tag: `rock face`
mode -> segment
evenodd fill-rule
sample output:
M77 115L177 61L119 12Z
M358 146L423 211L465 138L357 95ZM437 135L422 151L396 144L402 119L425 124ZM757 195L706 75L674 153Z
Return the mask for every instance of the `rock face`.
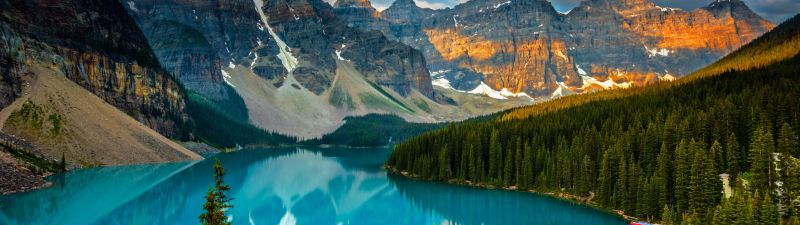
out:
M313 137L339 126L344 116L371 113L405 113L409 116L419 111L407 108L403 98L446 100L434 92L424 55L406 44L388 39L379 31L365 31L352 26L371 26L369 21L378 21L379 13L370 6L368 1L339 1L337 10L321 0L202 0L120 0L144 32L160 63L188 89L213 100L241 98L247 111L242 119L266 130L303 137ZM340 19L336 13L351 15L361 19Z
M433 96L432 88L424 57L421 53L410 47L399 42L388 40L379 31L365 32L361 30L348 27L346 22L338 19L332 7L326 3L318 0L295 0L291 1L269 0L264 3L263 12L269 16L270 25L289 47L298 49L298 58L301 62L295 72L295 77L307 88L317 93L328 88L335 66L334 55L351 60L358 71L377 84L389 87L403 95L409 94L412 88L418 90L426 96ZM350 6L358 4L341 3Z
M225 85L221 68L238 63L242 63L246 56L252 56L261 52L277 52L276 46L263 45L259 43L272 41L270 36L259 30L259 20L251 1L214 1L140 0L132 1L122 0L128 11L135 19L147 38L161 64L188 89L215 100L224 100L232 97L229 87ZM280 68L261 66L254 69L269 76L281 77ZM275 54L261 53L260 60L270 62L279 62Z
M179 85L160 66L147 41L121 5L115 2L98 0L80 1L4 1L0 3L0 47L1 51L0 62L3 74L0 92L0 105L6 106L19 95L21 85L29 73L29 64L34 63L57 69L71 80L110 104L124 111L139 121L165 135L177 138L184 138L189 134L183 128L188 118L184 111L184 94Z
M507 89L513 92L521 92L540 97L552 97L558 91L580 92L645 84L659 80L687 74L725 55L774 27L771 23L754 13L741 0L716 1L705 7L690 11L660 7L649 0L588 0L567 14L558 13L547 0L472 0L449 9L437 10L421 9L409 0L398 0L381 14L381 21L388 24L386 29L380 29L390 38L404 42L423 52L431 71L467 70L482 74L486 83L496 90ZM373 26L360 27L375 30ZM465 87L467 91L476 87Z
M350 27L360 27L362 28L367 27L371 30L381 30L386 29L386 24L376 18L380 18L380 13L374 8L372 6L369 0L338 0L333 4L334 8L334 11L337 17L346 21Z
M176 1L137 0L127 2L129 11L136 19L148 37L161 63L191 89L213 96L224 79L218 68L236 65L250 65L255 73L272 81L276 87L281 86L289 71L285 69L279 56L280 51L274 37L268 33L252 1ZM367 17L377 17L378 13L370 6L368 1L341 1L336 4L343 7L336 11L323 1L264 1L262 9L273 33L291 49L298 49L291 54L299 60L293 72L296 79L306 88L319 95L330 87L336 66L334 59L338 50L343 58L354 54L360 57L351 57L361 72L380 85L389 86L401 93L407 93L413 88L432 96L432 90L422 54L400 43L387 40L378 32L364 32L347 27L348 22L337 19L336 13L354 14ZM368 26L354 20L351 25ZM175 40L177 36L187 41ZM188 65L201 65L196 68Z

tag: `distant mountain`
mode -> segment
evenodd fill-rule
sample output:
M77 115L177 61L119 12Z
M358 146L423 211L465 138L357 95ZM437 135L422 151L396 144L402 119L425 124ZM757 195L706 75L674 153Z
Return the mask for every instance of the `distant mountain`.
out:
M357 29L349 26L369 26L370 20L340 20L336 14L346 14L371 19L379 14L365 1L339 1L336 9L321 0L189 1L122 0L129 12L134 17L153 48L159 61L189 90L217 105L223 114L266 130L306 138L319 137L341 126L345 117L365 115L371 113L394 114L411 121L428 122L459 119L529 103L530 99L520 99L498 103L448 90L434 91L424 55L408 45L385 38L381 32Z
M718 59L774 27L771 23L754 13L740 0L714 1L709 6L689 11L658 6L650 0L588 0L567 14L558 13L547 0L472 0L448 9L436 10L422 9L409 0L398 0L378 16L373 16L373 22L368 22L364 14L339 14L344 20L355 21L350 26L382 31L389 37L410 45L424 53L430 71L440 71L445 74L471 72L483 75L483 81L495 90L505 89L514 93L522 92L540 98L560 97L566 94L642 85L661 80L670 80L685 75ZM470 91L480 84L474 82L457 90ZM346 4L335 4L340 11L352 7ZM459 80L447 80L451 83L459 83ZM370 8L362 4L359 8Z

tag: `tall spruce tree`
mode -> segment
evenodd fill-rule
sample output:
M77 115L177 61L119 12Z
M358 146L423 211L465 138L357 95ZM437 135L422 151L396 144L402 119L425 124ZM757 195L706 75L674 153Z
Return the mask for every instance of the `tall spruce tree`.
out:
M754 187L763 190L770 190L772 179L772 155L775 151L773 140L774 140L769 128L764 127L760 127L753 133L752 142L750 148L750 170L753 174L753 179L752 183Z
M226 215L226 211L233 206L229 202L233 200L227 196L227 193L230 189L229 185L224 183L224 177L225 171L219 159L216 159L214 166L214 179L215 181L213 187L210 187L206 194L206 200L203 206L204 213L199 216L200 221L202 225L230 225L231 223Z

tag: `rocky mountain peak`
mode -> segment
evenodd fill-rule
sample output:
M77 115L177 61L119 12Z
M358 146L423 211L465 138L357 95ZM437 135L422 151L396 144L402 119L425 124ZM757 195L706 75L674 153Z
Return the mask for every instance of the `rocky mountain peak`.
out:
M582 5L585 9L589 9L592 7L609 10L616 12L624 17L628 17L638 15L645 11L653 10L659 7L651 0L591 0L583 3Z
M739 0L715 0L714 2L710 3L708 7L710 8L721 7L747 7L747 6L743 1Z
M714 13L717 15L730 13L733 17L742 17L761 18L757 14L750 9L743 1L739 0L715 0L706 7L702 8Z
M426 17L433 15L434 10L423 8L418 7L413 0L396 0L392 5L381 13L383 18L388 21L394 23L415 23Z
M394 1L390 7L390 8L395 7L395 8L400 7L408 7L419 8L413 0L397 0L395 1Z
M334 8L343 8L347 7L358 8L367 8L374 9L369 0L337 0L333 5Z

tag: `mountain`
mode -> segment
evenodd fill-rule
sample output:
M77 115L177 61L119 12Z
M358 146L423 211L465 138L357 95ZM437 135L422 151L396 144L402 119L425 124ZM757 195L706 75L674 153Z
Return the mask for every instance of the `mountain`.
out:
M781 216L787 219L797 217L797 207L782 204L800 196L798 181L800 168L797 136L800 126L800 90L796 85L800 79L800 14L711 65L674 82L662 82L649 86L564 97L550 102L506 111L494 120L458 123L411 139L396 146L387 163L388 169L406 176L478 186L537 191L579 200L627 215L671 224L709 219L714 224L755 223L777 224ZM757 215L738 213L746 210L758 211Z
M34 173L53 172L55 159L66 159L66 166L75 167L189 160L203 158L168 139L187 140L193 138L190 129L191 120L186 112L185 93L179 84L161 67L144 36L122 6L114 1L1 1L0 6L0 70L2 76L0 83L0 126L2 130L3 155L7 155L2 165L23 165L17 168L33 168ZM25 175L23 170L2 170L2 177Z
M529 103L528 99L500 102L488 101L459 92L434 90L423 54L405 44L385 38L381 32L363 30L349 27L369 20L340 20L336 13L357 15L366 18L374 18L378 13L365 1L339 1L337 10L321 0L213 1L165 1L135 0L121 1L143 31L161 64L192 92L219 110L223 116L269 131L304 138L320 137L340 127L347 116L359 116L373 113L397 115L408 121L429 122L460 119Z
M754 13L741 0L715 1L708 6L691 11L661 7L648 0L588 0L567 14L558 13L547 0L472 0L451 8L438 10L422 9L409 0L398 0L380 14L379 22L349 24L364 29L381 30L389 37L407 44L423 52L431 70L444 73L477 73L483 76L482 80L493 90L506 89L513 93L524 93L539 98L559 97L569 93L582 93L597 90L638 86L682 76L713 62L774 27L771 23ZM468 91L480 86L479 81L456 90ZM366 24L386 23L388 28ZM352 20L358 15L341 15ZM449 83L460 83L458 79L448 79Z

